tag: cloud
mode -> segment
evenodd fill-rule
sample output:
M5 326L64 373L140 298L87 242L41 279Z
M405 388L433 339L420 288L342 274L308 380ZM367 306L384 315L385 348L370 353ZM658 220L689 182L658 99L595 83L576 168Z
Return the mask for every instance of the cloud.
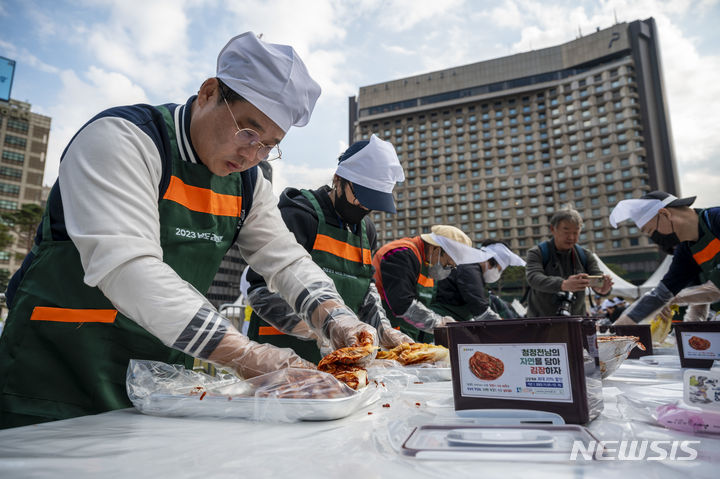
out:
M44 72L49 73L59 73L60 69L44 62L24 48L19 48L14 44L0 40L0 51L2 51L4 56L14 59L22 59L22 63Z
M405 31L410 29L425 21L434 22L438 16L444 16L454 12L459 12L464 0L447 0L443 1L431 0L390 0L379 4L378 18L381 27L398 31Z
M273 165L273 190L275 194L279 196L284 189L289 186L296 188L314 189L326 184L330 184L335 171L335 167L329 168L318 168L309 166L305 164L296 164L280 161Z
M78 130L91 118L101 111L112 106L148 102L147 97L142 88L120 73L106 71L96 67L92 67L81 76L70 70L61 71L60 78L62 86L58 95L58 103L42 112L52 118L44 179L44 184L49 185L53 184L57 177L60 157L67 144Z

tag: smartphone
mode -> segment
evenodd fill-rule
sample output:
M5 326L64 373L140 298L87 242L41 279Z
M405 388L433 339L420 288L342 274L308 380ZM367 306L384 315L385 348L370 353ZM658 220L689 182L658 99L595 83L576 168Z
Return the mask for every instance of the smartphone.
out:
M595 288L600 288L603 286L604 282L604 276L602 275L588 275L587 278L588 279L590 283L590 287Z

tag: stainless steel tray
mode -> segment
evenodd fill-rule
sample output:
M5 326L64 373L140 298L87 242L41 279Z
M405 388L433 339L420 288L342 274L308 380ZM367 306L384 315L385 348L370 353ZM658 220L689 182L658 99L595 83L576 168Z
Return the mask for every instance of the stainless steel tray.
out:
M191 417L238 418L260 420L293 421L294 420L319 421L339 419L347 416L377 401L380 396L380 389L372 384L355 394L344 398L316 399L233 397L218 395L175 395L155 393L134 404L142 413L157 416Z

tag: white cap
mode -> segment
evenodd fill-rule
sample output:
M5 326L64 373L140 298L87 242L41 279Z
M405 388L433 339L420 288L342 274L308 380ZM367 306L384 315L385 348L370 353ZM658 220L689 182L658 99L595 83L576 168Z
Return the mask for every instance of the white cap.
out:
M310 76L304 64L291 46L266 43L259 40L253 32L246 32L231 39L218 55L216 76L235 92L242 96L267 116L286 133L292 126L303 126L307 124L321 91L320 87Z
M644 195L639 199L632 199L622 200L618 203L610 214L609 221L613 227L617 228L617 224L627 219L632 219L639 228L641 228L658 213L659 210L666 207L675 207L688 206L692 205L696 197L678 198L671 194L660 191L653 191Z
M441 247L452 259L456 265L477 263L486 261L494 255L487 251L480 250L436 233L430 233L430 237L434 243Z
M396 210L392 194L395 184L405 180L403 169L392 144L379 138L373 134L368 141L361 141L353 143L340 158L340 162L335 173L340 177L350 181L353 185L354 194L363 206L369 209L395 213Z
M501 243L495 243L482 247L482 249L488 251L504 271L508 266L525 266L526 262L516 254L511 251L508 247Z
M612 308L613 307L617 305L610 299L605 299L601 304L601 308L604 309Z

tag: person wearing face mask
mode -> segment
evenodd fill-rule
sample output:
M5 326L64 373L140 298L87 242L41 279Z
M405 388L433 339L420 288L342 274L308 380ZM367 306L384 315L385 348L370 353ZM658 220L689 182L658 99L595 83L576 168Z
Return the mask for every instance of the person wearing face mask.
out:
M590 285L587 275L603 275L603 284L599 287L593 286L592 290L601 295L607 295L612 287L612 279L602 273L593 254L577 244L583 224L580 214L571 207L554 212L550 222L551 239L530 249L527 254L526 277L529 287L527 317L550 317L560 315L560 306L569 305L567 312L574 316L586 314L585 292Z
M282 218L299 243L310 253L314 261L330 276L346 305L354 311L360 320L374 327L378 332L380 345L390 349L404 342L412 342L411 338L394 329L387 318L374 282L371 255L377 248L377 236L375 226L367 214L374 210L394 214L396 210L392 194L395 183L404 180L404 173L392 144L372 135L369 141L359 141L350 146L340 157L331 186L324 186L314 190L287 188L281 194L278 205ZM253 310L248 330L248 337L259 342L292 349L304 359L317 363L323 357L317 339L293 310L278 294L270 291L261 275L250 269L247 273L248 286L246 297Z
M634 324L653 314L671 301L683 288L704 284L715 292L720 286L720 207L701 209L690 208L697 197L678 198L668 193L654 190L638 199L621 200L610 214L609 221L616 229L619 222L630 219L663 251L674 256L666 274L654 289L645 294L623 312L614 324Z
M403 238L384 245L374 254L375 281L392 324L419 342L433 342L433 329L453 321L452 317L436 313L429 307L433 300L436 283L448 277L457 265L486 261L492 255L472 247L472 242L468 236L456 227L445 225L436 225L431 228L431 232L411 238Z
M98 113L76 132L61 156L57 183L53 185L32 249L10 282L6 295L10 311L0 341L0 428L28 425L131 407L125 385L130 359L152 360L191 368L196 357L250 378L283 368L316 368L291 350L253 342L235 328L204 296L229 248L237 246L242 255L296 311L308 329L339 347L377 340L376 329L360 321L344 303L328 276L298 243L282 221L270 183L258 171L258 163L281 158L279 144L291 127L307 125L321 90L292 46L263 42L252 31L231 38L217 56L215 75L202 82L197 93L181 104L116 106Z
M459 321L503 319L494 309L491 300L486 290L486 285L494 283L500 279L502 272L508 266L525 266L524 260L515 254L502 242L487 239L482 245L482 249L493 254L487 261L472 264L460 265L444 280L438 282L436 295L431 307L437 313L450 316Z

